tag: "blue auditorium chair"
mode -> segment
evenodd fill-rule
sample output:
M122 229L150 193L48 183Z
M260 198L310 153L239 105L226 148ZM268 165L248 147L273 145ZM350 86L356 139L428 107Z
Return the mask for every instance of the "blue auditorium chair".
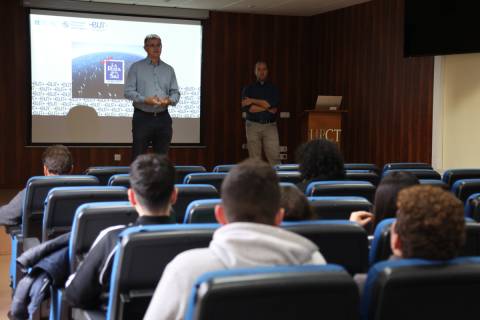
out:
M85 172L85 174L90 175L97 177L100 183L100 185L107 185L109 180L111 176L118 174L128 174L130 170L131 169L127 166L96 166L92 167L89 167Z
M208 184L214 186L219 192L221 189L221 185L227 174L226 172L207 172L203 173L191 173L185 176L183 183L184 184Z
M242 320L246 319L255 320L276 319L274 320L310 319L317 315L322 319L357 319L359 300L357 287L350 276L342 267L335 265L316 266L280 266L225 270L206 273L197 279L190 297L185 320Z
M480 222L480 193L475 193L471 195L470 195L466 201L465 204L464 209L465 217L471 218L472 219L478 222Z
M478 319L479 315L478 308L478 292L480 292L480 257L462 257L445 261L439 261L419 259L403 259L380 262L370 268L361 301L361 315L363 320L378 320L382 319L395 320L456 319Z
M352 212L357 211L363 211L372 212L372 204L367 199L362 197L340 196L318 196L316 197L308 197L309 202L313 212L318 219L330 219L339 220L343 219L348 220Z
M283 164L275 165L274 168L277 171L298 171L299 169L299 164L295 164L291 163L293 164Z
M225 164L223 165L218 165L214 167L212 171L215 172L228 172L237 165L233 164Z
M345 176L346 180L357 181L367 181L371 183L375 186L377 186L380 180L379 176L376 172L368 170L346 170L345 172Z
M120 234L112 268L110 288L108 298L108 309L106 314L100 311L75 309L74 312L77 317L85 319L101 319L116 320L133 320L142 319L157 285L166 266L177 254L190 249L208 247L214 232L220 226L216 224L191 224L189 225L174 225L140 226L128 228Z
M175 182L177 184L182 184L185 178L188 174L195 173L202 173L207 172L206 168L202 166L198 165L178 165L176 166L175 167L175 177L176 175Z
M307 187L305 192L307 196L350 196L363 197L372 202L374 198L375 192L375 187L372 183L365 181L358 181L340 180L338 181L315 181L310 183Z
M341 265L351 274L364 273L368 270L368 240L367 233L364 228L353 222L342 220L324 220L326 221L312 220L314 221L283 222L281 227L285 229L303 236L317 245L321 253L328 263L333 263Z
M382 172L399 169L399 170L412 169L426 169L433 170L433 168L430 164L426 163L412 162L399 162L397 163L388 163L384 165Z
M301 183L302 179L300 172L296 171L277 171L277 176L280 182L287 182L295 184Z
M475 169L471 168L473 169L450 169L445 171L443 175L442 180L450 187L452 187L454 183L458 180L467 179L475 179L480 178L480 169Z
M215 206L221 203L221 199L218 198L214 199L195 200L189 204L186 210L184 219L183 223L216 223L215 212Z
M366 170L374 172L377 174L380 174L380 169L375 164L365 163L345 163L344 165L344 169L347 170Z
M430 179L441 180L441 175L436 171L432 169L393 169L385 171L384 170L382 177L383 177L388 174L394 172L407 172L415 176L419 179Z
M42 231L42 225L45 200L49 191L55 187L72 186L96 186L100 184L98 180L95 176L79 175L62 175L60 176L36 176L32 177L27 181L25 197L22 209L22 225L18 228L10 229L12 242L10 270L10 275L12 288L15 289L16 285L20 279L19 269L16 264L16 259L24 252L24 247L28 248L35 245L41 237Z
M439 187L443 189L448 191L450 189L448 185L444 181L436 179L419 179L419 183L423 185L429 185Z
M108 185L111 186L122 186L128 188L130 187L130 175L128 174L118 174L111 176L108 182Z
M216 188L212 185L208 184L177 184L175 186L178 192L177 199L176 203L171 207L173 208L176 220L178 223L182 223L184 220L184 216L187 208L190 203L196 200L208 199L212 199L219 198L219 193Z
M101 186L95 186L93 187L60 187L50 190L45 201L45 207L43 220L42 237L42 242L46 241L71 230L74 216L77 209L82 204L95 202L118 201L128 201L127 189L123 187Z
M478 193L480 193L480 179L464 179L460 180L457 180L453 185L451 188L451 192L455 194L464 204L468 198L469 197L473 194Z
M375 229L373 241L372 240L369 256L369 263L372 265L378 262L389 259L392 254L390 243L391 226L395 222L396 218L389 218L380 222ZM466 240L464 245L460 252L459 256L480 256L480 223L475 222L468 219L466 221Z

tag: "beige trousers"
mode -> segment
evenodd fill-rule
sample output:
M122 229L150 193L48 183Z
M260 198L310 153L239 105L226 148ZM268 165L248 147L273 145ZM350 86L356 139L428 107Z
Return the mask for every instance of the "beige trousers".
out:
M279 154L279 137L276 123L261 124L247 120L245 124L246 130L247 145L249 153L249 157L253 158L262 159L262 147L268 162L273 166L280 163Z

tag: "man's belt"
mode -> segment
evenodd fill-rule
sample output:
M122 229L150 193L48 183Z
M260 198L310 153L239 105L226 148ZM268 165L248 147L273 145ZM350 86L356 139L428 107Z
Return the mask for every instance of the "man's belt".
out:
M271 120L255 120L247 119L247 121L248 121L261 124L268 124L276 122L276 120L275 119Z

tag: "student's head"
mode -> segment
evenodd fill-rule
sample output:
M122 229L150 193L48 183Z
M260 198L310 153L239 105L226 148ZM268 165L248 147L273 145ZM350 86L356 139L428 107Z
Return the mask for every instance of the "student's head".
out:
M419 182L416 176L408 172L394 171L394 172L387 174L381 181L376 189L374 206L375 220L377 224L382 220L388 218L394 218L397 210L397 196L400 190L411 186L418 185Z
M281 223L283 216L283 211L280 207L280 193L279 182L275 170L268 164L259 160L249 159L234 167L228 174L222 184L221 191L222 204L216 207L215 214L218 221L222 224L236 222L250 222L274 225Z
M339 179L343 179L345 176L343 159L337 145L333 142L323 139L316 140L312 140L299 147L296 157L299 164L299 169L304 180L321 179L326 180Z
M395 255L405 258L419 258L437 260L451 259L457 256L465 240L465 225L462 202L451 193L440 188L426 185L420 185L403 189L398 195L397 205L398 207L396 223L392 226L391 247Z
M54 175L59 175L68 174L72 172L73 167L73 163L72 156L68 148L62 145L52 145L45 149L42 155L43 170L45 176Z
M174 187L175 177L175 170L173 166L166 156L155 154L145 154L137 157L130 167L130 183L131 187L128 193L130 202L137 208L139 215L168 215L170 210L170 205L176 201L176 191Z
M268 67L266 62L262 61L258 61L255 65L254 72L258 81L264 81L267 79L268 75Z
M281 186L281 194L280 207L284 209L284 221L292 221L311 220L315 217L308 201L305 195L295 186Z

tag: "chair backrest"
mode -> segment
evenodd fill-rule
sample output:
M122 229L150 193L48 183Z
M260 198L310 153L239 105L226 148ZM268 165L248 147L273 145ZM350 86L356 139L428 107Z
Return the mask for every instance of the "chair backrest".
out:
M306 196L352 196L363 197L372 202L374 198L375 192L375 187L372 183L365 181L354 181L346 180L344 181L320 181L312 182L307 186L306 191Z
M40 238L41 236L42 224L45 200L50 190L56 187L71 186L95 186L99 184L99 182L97 178L93 176L77 175L63 175L59 176L36 176L29 179L26 185L26 192L22 210L22 235L26 238L33 237Z
M344 165L344 169L347 170L367 170L375 172L375 173L380 174L380 170L377 165L368 163L345 163Z
M128 174L130 170L131 169L127 166L97 166L93 167L89 167L85 172L87 175L91 175L97 177L100 183L100 185L107 185L109 180L111 176L118 174Z
M218 165L214 167L212 171L215 172L229 172L232 168L236 166L235 164L226 164L224 165Z
M468 198L469 197L473 194L478 193L480 193L480 179L463 179L461 180L457 180L453 185L451 189L452 193L453 192L464 204Z
M432 165L427 163L411 162L399 162L397 163L388 163L384 165L382 172L384 172L389 170L402 169L400 170L411 169L428 169L433 170L433 169Z
M361 181L367 181L371 183L375 186L377 186L380 180L379 176L376 172L368 170L346 170L345 174L346 180Z
M446 170L442 176L442 180L451 187L457 180L468 179L473 179L480 178L480 169L476 168L478 169L454 169Z
M333 220L325 221L320 221L285 222L280 226L287 230L294 232L303 236L310 240L318 246L319 250L328 263L333 263L341 265L352 274L359 273L365 273L368 269L368 240L367 233L364 228L353 222Z
M130 175L128 174L118 174L111 176L108 182L108 185L111 186L122 186L128 188L130 187Z
M117 201L128 201L127 189L123 187L101 186L94 187L61 187L50 190L45 201L45 208L43 220L42 237L42 242L50 239L60 234L70 231L75 213L79 206L86 203L96 202Z
M308 197L309 202L313 212L317 217L319 219L330 219L339 220L343 219L348 220L352 212L357 211L365 211L372 212L372 204L366 199L362 197L358 197L340 196L336 197L326 196L320 196L318 197Z
M362 319L416 320L421 319L478 319L478 292L480 292L480 257L464 257L446 261L435 261L419 259L405 259L381 262L373 266L369 271L361 303L361 309Z
M321 314L320 319L353 319L358 318L358 291L352 279L342 267L335 265L325 265L323 266L283 266L241 269L225 270L207 273L197 279L192 292L187 309L185 320L248 319L256 320L273 319L277 320L298 319L309 319L316 314Z
M299 164L296 164L292 163L290 164L279 164L274 166L274 169L277 171L298 171L299 169Z
M375 229L373 241L372 240L369 256L369 263L372 265L378 262L386 260L392 255L390 244L391 226L395 221L395 218L389 218L380 222ZM464 245L460 252L459 256L480 256L480 223L469 221L465 224L466 230L466 240Z
M449 190L449 186L444 181L436 179L419 179L419 183L423 185L429 185L439 187L445 190Z
M101 202L84 204L77 208L73 221L71 232L69 247L70 269L73 274L77 267L87 253L90 249L93 243L101 231L109 227L120 225L128 225L136 221L138 214L133 206L128 202L119 202Z
M175 166L175 183L178 184L182 184L186 176L191 173L198 173L207 172L206 168L202 166L198 165L179 165Z
M129 320L142 319L158 282L166 266L177 254L190 249L208 247L214 232L219 225L204 224L196 225L164 225L131 227L121 233L119 243L116 250L112 269L107 319L114 320Z
M176 187L178 191L177 200L173 207L177 223L181 223L184 221L184 217L186 210L188 206L192 201L206 199L210 199L219 198L219 194L217 190L214 186L207 184L177 184Z
M221 199L215 198L217 199L212 199L196 200L190 203L187 208L185 214L183 223L216 223L215 212L215 206L221 203Z
M480 222L480 193L476 193L471 195L470 195L465 203L464 209L465 217L469 217L478 222Z
M204 173L193 173L186 175L184 179L183 184L208 184L213 185L219 192L221 188L221 185L227 174L226 172L206 172Z
M302 180L301 173L297 171L277 171L277 176L280 182L287 182L291 183L296 184L300 183Z
M407 172L411 174L416 176L419 179L430 179L441 180L441 175L436 171L432 169L391 169L393 170L388 170L383 172L383 176L395 172Z

